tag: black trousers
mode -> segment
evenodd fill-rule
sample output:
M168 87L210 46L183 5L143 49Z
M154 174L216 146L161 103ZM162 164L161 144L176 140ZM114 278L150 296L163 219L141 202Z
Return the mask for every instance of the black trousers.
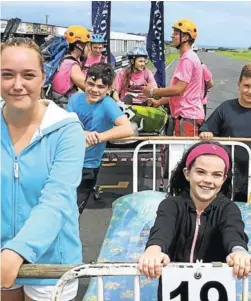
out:
M82 180L77 190L77 201L80 215L82 213L86 206L91 194L93 191L97 181L97 177L99 172L99 168L83 168L82 173Z

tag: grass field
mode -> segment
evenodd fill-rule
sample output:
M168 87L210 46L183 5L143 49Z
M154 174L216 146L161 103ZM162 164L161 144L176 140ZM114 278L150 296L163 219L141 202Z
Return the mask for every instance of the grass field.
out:
M225 56L231 58L247 61L250 61L251 63L251 50L247 50L245 51L216 51L217 54Z
M179 53L177 52L173 53L170 53L166 55L166 66L167 66L174 60L178 59L179 57Z
M167 66L174 60L178 59L179 57L179 53L170 53L166 55L166 66ZM153 64L150 60L148 60L147 67L148 68L154 72L155 72L155 68Z

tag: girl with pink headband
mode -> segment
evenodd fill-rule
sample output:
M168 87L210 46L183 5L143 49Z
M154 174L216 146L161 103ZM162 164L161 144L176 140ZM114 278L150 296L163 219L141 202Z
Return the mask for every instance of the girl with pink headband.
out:
M187 262L194 263L197 259L206 262L226 262L233 267L234 274L239 278L247 277L250 271L251 256L248 252L248 238L244 231L244 226L238 206L230 199L232 186L231 157L227 150L220 144L213 141L209 142L204 141L196 144L186 151L173 173L170 182L170 192L166 199L161 202L158 209L155 223L151 230L146 249L139 262L139 269L149 278L159 278L161 274L161 267L166 265L170 262ZM160 277L158 292L158 300L162 300L162 290Z

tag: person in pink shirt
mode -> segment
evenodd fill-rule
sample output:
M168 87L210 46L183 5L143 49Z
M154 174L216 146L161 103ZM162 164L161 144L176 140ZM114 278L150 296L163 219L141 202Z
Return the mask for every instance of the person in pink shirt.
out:
M144 104L147 105L146 101L147 99L142 93L143 88L147 85L151 87L158 88L153 74L146 66L146 61L148 56L147 52L144 48L140 47L134 47L127 55L130 62L130 66L123 69L118 73L115 79L114 85L114 89L113 98L117 101L121 100L127 104L135 104L140 105Z
M105 40L103 35L99 34L94 34L93 33L92 38L90 45L90 50L84 62L83 63L83 73L85 77L89 68L94 64L96 63L103 62L107 63L107 57L102 54L102 53L104 46Z
M173 44L180 52L180 59L172 77L170 85L165 88L153 88L148 86L144 88L143 92L146 97L150 97L149 104L154 106L158 106L169 103L170 109L174 122L174 136L198 136L198 130L200 126L204 121L205 115L201 99L202 81L202 67L198 55L192 50L192 46L197 36L197 28L193 21L183 19L176 22L173 26L173 32L172 36ZM153 99L157 97L162 97L159 99Z
M75 25L69 27L65 33L65 37L69 45L69 52L63 59L58 70L55 74L52 81L52 92L53 101L62 107L66 107L69 98L73 93L77 92L79 87L83 91L85 88L85 78L82 73L82 62L87 55L88 51L88 45L91 40L88 30L81 26Z
M202 62L201 63L203 72L202 89L202 102L204 109L205 115L206 117L207 105L208 99L207 95L210 88L211 89L213 86L212 74L210 70L208 69L207 65Z

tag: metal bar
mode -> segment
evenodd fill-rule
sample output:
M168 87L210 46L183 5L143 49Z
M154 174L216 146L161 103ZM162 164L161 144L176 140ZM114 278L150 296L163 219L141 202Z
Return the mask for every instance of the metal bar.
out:
M138 276L134 276L134 301L140 301L140 277Z
M138 152L136 147L134 154L133 155L133 193L137 192L138 190Z
M156 144L153 144L153 190L156 190L156 179L157 181L156 176Z
M249 293L249 280L250 279L247 278L243 279L243 281L242 286L243 284L242 291L242 301L249 301L248 299L249 295L248 297Z
M98 291L98 301L104 301L104 289L103 276L99 276L97 277Z
M144 141L138 145L136 147L133 154L133 192L137 192L138 190L138 155L140 148L146 145L150 144L148 140L146 141Z
M133 158L127 158L124 157L120 158L113 158L115 159L104 158L103 157L102 162L106 163L121 162L132 162L133 160ZM147 158L143 157L145 158L139 158L139 162L152 162L153 160L153 158ZM157 162L161 162L161 157L160 157L156 159Z
M250 203L251 203L251 157L249 153L249 157L248 170L248 198L247 202Z
M120 153L124 153L122 154L126 153L131 154L129 153L134 153L135 149L136 148L132 149L121 149L113 148L115 149L111 148L113 149L106 149L104 153L107 154ZM152 149L142 149L144 150L140 150L139 153L152 153ZM157 149L157 152L160 153L160 149Z
M51 301L59 301L61 300L61 296L64 286L71 280L73 280L77 278L77 273L75 270L75 268L69 270L65 273L63 275L58 281L52 293Z
M234 159L235 147L234 144L231 148L232 164L232 174L234 175L234 170L235 166L234 161L235 163ZM231 198L233 201L234 193L234 176L232 178L232 185Z
M192 137L187 137L167 136L135 136L137 137L132 136L127 138L119 139L121 141L133 140L140 141L145 141L149 140L154 141L160 141L158 140L165 141L165 140L172 141L176 141L183 140L196 142L197 141L201 141L201 140L198 136ZM210 140L222 141L235 142L251 142L251 138L233 137L214 137Z
M172 150L172 146L170 143L169 147L169 151L168 162L168 181L170 185L171 172L172 172L170 163L169 162L171 155ZM170 191L169 187L168 190L169 191Z
M161 146L160 163L161 161L160 168L160 180L159 189L160 191L164 191L165 187L164 175L166 166L166 147L163 143ZM156 158L157 162L159 159L160 158Z

